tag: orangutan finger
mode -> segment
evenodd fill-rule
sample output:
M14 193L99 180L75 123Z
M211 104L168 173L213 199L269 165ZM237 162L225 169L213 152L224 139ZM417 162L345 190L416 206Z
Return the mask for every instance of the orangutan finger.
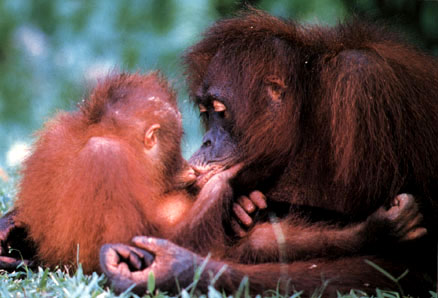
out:
M237 221L233 219L232 221L231 219L231 227L232 229L238 237L243 238L247 234L246 232Z
M253 223L252 219L246 212L239 204L233 204L233 212L242 223L243 224L248 227Z
M266 198L263 193L262 193L259 191L254 191L250 193L249 197L254 204L260 209L264 209L267 208L266 199Z
M253 213L256 209L256 207L252 201L247 197L245 196L240 196L238 200L238 204L249 214Z

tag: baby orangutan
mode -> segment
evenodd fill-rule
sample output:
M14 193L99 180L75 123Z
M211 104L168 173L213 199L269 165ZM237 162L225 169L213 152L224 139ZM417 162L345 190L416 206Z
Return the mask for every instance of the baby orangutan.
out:
M213 258L244 263L278 262L282 259L289 261L306 256L316 256L330 249L336 254L346 255L370 246L377 239L367 239L369 230L384 226L382 235L392 234L398 241L418 237L418 225L421 219L414 201L411 197L389 210L379 210L363 222L347 227L331 227L330 231L297 229L296 237L287 237L280 243L270 222L256 223L248 235L239 240L229 235L233 205L232 179L243 165L238 165L206 178L190 167L182 157L180 146L182 131L181 116L177 108L176 96L165 81L154 73L148 75L132 74L112 75L98 85L87 99L81 103L78 110L60 113L41 131L31 156L26 160L15 210L15 226L26 228L29 240L36 246L36 258L41 264L53 267L57 265L75 265L79 260L85 272L99 271L99 250L104 243L130 243L133 236L142 235L165 238L204 257L210 251ZM125 262L137 270L144 270L151 261L146 255L136 258L121 258L113 261L116 267ZM113 246L106 246L102 255L105 272L111 276L106 257ZM9 226L4 217L2 225ZM341 240L344 245L339 249ZM237 216L243 223L242 216Z
M77 251L85 273L100 269L98 253L102 244L110 242L129 243L132 237L138 235L154 235L166 237L178 221L183 218L193 199L186 191L196 180L195 173L181 156L180 143L182 133L181 116L178 110L175 94L169 88L166 82L155 74L145 75L132 75L123 74L112 76L98 84L88 99L82 102L78 110L59 114L41 131L33 152L26 162L16 205L16 224L26 226L29 237L36 243L38 260L51 267L60 264L76 264Z

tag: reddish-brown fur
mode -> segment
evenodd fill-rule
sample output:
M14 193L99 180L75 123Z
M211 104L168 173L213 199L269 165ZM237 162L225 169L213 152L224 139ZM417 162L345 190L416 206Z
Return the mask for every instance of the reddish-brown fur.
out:
M229 150L233 156L222 156L229 167L234 162L244 162L244 167L232 183L236 191L244 194L255 187L265 192L270 210L287 216L276 224L258 223L239 244L230 250L226 261L217 258L207 263L197 287L206 291L210 276L221 273L215 286L231 293L238 288L244 276L249 276L251 293L261 293L265 290L279 288L281 293L302 289L308 297L327 280L324 295L336 296L337 291L346 292L353 288L374 293L375 288L399 290L399 286L364 261L370 260L397 277L408 268L411 272L399 282L407 293L422 295L432 288L436 275L436 185L432 182L438 178L435 169L438 165L437 118L438 68L435 60L398 41L390 34L382 30L356 22L332 28L306 27L277 19L258 11L254 11L240 17L219 22L207 31L203 39L188 51L186 58L189 85L196 103L201 104L207 129L211 132L216 118L220 126L214 133L229 129L230 140L237 142L237 150ZM175 288L174 275L182 286L188 286L193 280L193 261L199 266L204 259L167 241L143 237L136 241L137 248L113 245L105 246L101 254L102 267L117 290L124 290L135 282L137 292L145 293L150 272L155 273L157 286L170 291ZM405 190L418 195L430 235L421 240L395 245L380 240L364 252L363 242L352 239L370 240L380 235L387 221L359 233L352 225L383 206L388 206L395 195ZM224 166L207 155L211 149L230 148L229 144L213 144L215 135L211 133L192 161L204 166ZM151 253L155 256L154 265L127 273L117 252L130 253L145 258ZM226 108L226 113L213 111L214 101L221 101ZM278 202L291 202L292 208L278 207ZM347 225L345 231L351 230L345 235L338 226ZM202 214L196 214L198 225L203 219ZM320 212L329 223L314 215ZM213 221L207 217L206 221L214 228ZM220 213L220 207L210 214ZM224 213L226 223L230 216Z
M181 118L174 93L170 90L165 81L153 74L145 76L121 74L112 76L98 84L88 99L82 102L76 111L59 113L40 133L32 154L25 162L16 207L16 223L20 226L24 225L37 247L37 257L42 263L53 267L59 264L75 265L77 253L86 273L99 269L99 249L104 243L113 242L129 243L133 236L142 234L166 236L191 203L191 198L183 189L177 190L181 173L187 168L181 155L180 142L182 133ZM159 133L160 145L158 155L153 158L144 153L143 137L146 129L155 123L161 125Z
M364 218L381 206L387 206L395 195L402 192L411 192L419 199L429 233L428 238L413 245L403 245L393 249L383 246L375 249L376 262L393 272L409 268L411 272L404 280L408 282L414 271L429 273L432 281L436 281L438 168L438 64L436 59L420 52L383 29L355 21L332 28L313 26L304 27L292 22L281 20L257 10L239 17L218 22L205 33L204 38L190 49L185 57L189 86L196 102L205 106L211 103L201 94L211 86L227 96L217 99L227 105L232 138L237 141L238 155L235 160L244 161L247 166L242 172L237 189L245 191L254 187L263 191L270 202L288 202L294 205L333 211L341 216L329 217L330 222L355 222ZM292 263L288 266L289 276L299 289L310 291L316 287L322 275L329 279L334 272L346 272L328 289L333 293L337 288L352 287L366 289L363 280L370 280L372 286L379 286L379 282L373 278L376 273L360 257L356 259L318 260L318 269L309 271L297 268L311 265ZM275 286L280 268L273 265L264 269L260 267L239 268L235 276L250 275L254 289ZM289 217L291 221L283 227L283 232L292 235L313 218L307 218L292 208ZM420 288L413 282L407 290L413 293ZM263 275L264 280L258 283L255 271ZM318 223L313 230L319 231L325 223ZM293 256L294 245L287 246ZM332 257L328 250L326 258Z
M347 223L353 223L365 218L382 205L387 205L397 193L408 191L414 193L421 202L429 234L423 241L392 247L377 246L368 256L353 244L350 250L358 256L337 258L332 256L333 250L323 250L327 241L333 241L343 249L350 247L348 243L341 239L322 222L313 225L292 207L282 227L290 242L297 231L305 231L303 235L324 235L309 244L304 240L302 258L324 257L300 262L293 254L294 247L286 245L288 264L275 263L246 265L227 262L229 266L215 285L231 291L238 287L243 276L250 276L251 288L254 292L275 288L280 277L289 278L294 286L308 295L326 279L331 280L327 291L333 295L338 290L345 291L351 288L367 290L371 287L397 288L395 284L364 263L364 259L371 259L396 276L408 268L412 271L401 281L409 293L429 289L419 285L424 272L436 277L436 214L437 176L436 169L438 156L436 116L438 112L436 97L438 90L437 62L396 40L392 35L371 26L356 23L340 26L334 29L315 27L305 28L256 12L239 18L222 21L210 29L203 40L192 48L187 55L189 81L193 94L209 79L224 86L232 91L232 96L224 101L233 120L232 131L241 153L235 160L244 160L245 167L236 184L239 192L255 186L264 191L270 202L285 201L293 204L339 212ZM219 248L224 240L221 235L222 212L228 210L229 202L214 200L215 196L203 196L196 208L191 208L187 217L193 219L187 229L178 229L186 238L170 238L183 246L198 248L197 242L206 242L214 237ZM271 230L264 231L258 226L247 238L274 250L261 255L270 261L278 259L279 248L271 242L277 239ZM179 271L180 265L188 264L178 259L170 265L154 266L153 270ZM210 262L206 268L218 273L224 262ZM158 263L169 247L163 246L154 260ZM337 217L331 217L331 223L342 224ZM230 258L239 260L245 250ZM310 252L310 256L305 256L306 243ZM206 277L198 285L206 287Z
M232 195L228 181L231 176L225 171L210 179L200 193L196 202L194 196L186 191L195 178L186 175L189 168L181 156L180 145L182 131L180 114L177 109L175 96L164 81L154 74L145 76L123 74L112 76L99 83L87 100L83 101L77 111L60 113L41 131L33 153L25 165L15 212L16 226L24 227L37 248L37 259L45 265L53 267L57 265L74 265L77 261L81 262L85 273L98 270L98 251L103 244L111 242L129 243L132 237L138 235L158 236L169 239L203 255L212 252L214 257L254 262L279 261L278 248L271 226L266 224L257 225L250 237L235 245L225 234L222 223L226 219ZM320 255L321 245L313 239L324 239L324 248L336 254L349 254L350 248L367 247L366 232L388 217L385 212L362 223L347 228L327 227L335 237L329 238L317 231L304 228L287 238L294 243L294 256L301 254ZM156 150L151 156L143 140L150 127L156 124L160 125ZM338 241L349 243L343 251L338 249ZM390 223L401 223L396 215ZM396 238L405 236L403 231Z

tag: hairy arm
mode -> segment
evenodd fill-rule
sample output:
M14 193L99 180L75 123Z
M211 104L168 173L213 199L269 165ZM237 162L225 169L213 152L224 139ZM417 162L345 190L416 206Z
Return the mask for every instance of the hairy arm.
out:
M373 213L364 221L343 227L325 224L310 224L301 218L292 215L285 219L280 221L273 218L268 222L257 224L231 249L226 253L229 257L244 263L253 263L304 260L309 258L331 256L329 257L344 256L360 253L372 253L376 243L384 244L402 242L420 238L426 234L427 230L421 226L422 216L414 199L411 195L401 194L394 199L392 207L387 210L382 207Z
M241 168L239 164L214 176L205 184L193 205L183 220L179 223L170 239L176 243L190 249L192 249L202 254L206 254L214 248L223 248L228 239L224 228L223 221L229 219L228 211L231 205L233 192L229 182Z
M211 285L220 290L230 294L238 290L244 277L249 279L249 290L252 295L261 294L267 290L278 289L281 294L290 294L298 290L304 291L304 296L309 296L316 290L325 287L324 295L335 296L337 291L346 292L352 288L366 290L377 287L384 288L395 288L396 286L391 280L384 278L373 268L365 263L365 259L371 260L380 266L388 268L384 261L370 257L362 257L344 258L337 260L313 260L289 263L240 264L233 262L227 262L205 258L172 243L168 240L142 236L132 239L136 247L119 244L112 244L106 245L101 249L100 260L102 268L116 292L122 292L134 285L132 291L140 295L146 294L148 287L149 276L153 272L156 287L163 291L174 293L180 288L185 288L189 291L191 286L205 293ZM392 268L398 273L401 268ZM197 274L198 278L194 285L194 278ZM358 278L364 284L357 284Z

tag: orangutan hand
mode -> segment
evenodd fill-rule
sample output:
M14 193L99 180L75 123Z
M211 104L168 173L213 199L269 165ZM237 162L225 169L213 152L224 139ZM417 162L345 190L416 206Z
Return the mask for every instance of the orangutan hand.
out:
M383 238L387 238L389 236L399 242L415 240L427 235L427 229L422 226L423 215L420 213L418 205L412 195L406 194L400 194L395 197L391 204L391 207L388 209L381 207L373 214L368 218L367 223L369 229L373 229L373 227L386 227L386 230L380 232Z
M146 293L149 276L153 272L156 285L160 290L169 291L176 290L176 279L182 288L193 281L195 269L202 259L195 254L164 239L142 236L133 237L133 242L137 247L120 244L106 244L101 248L100 259L101 268L108 278L118 294L135 284L133 291L141 295Z
M253 226L254 222L253 216L257 213L258 210L267 209L266 198L262 192L256 190L250 193L249 196L240 196L237 201L232 207L235 218L231 221L231 226L238 237L244 237L248 233L249 229Z

